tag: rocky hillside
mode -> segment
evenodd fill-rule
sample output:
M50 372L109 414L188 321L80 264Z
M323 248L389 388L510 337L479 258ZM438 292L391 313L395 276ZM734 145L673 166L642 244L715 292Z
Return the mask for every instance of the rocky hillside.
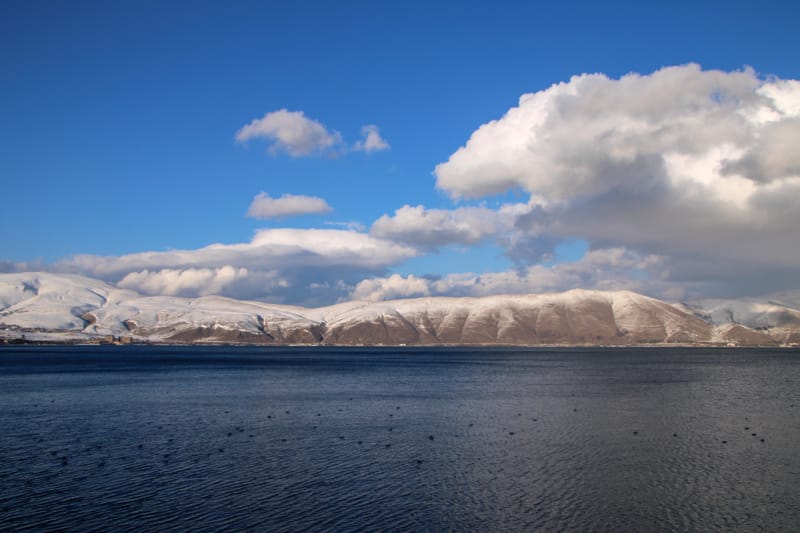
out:
M558 294L493 296L481 298L420 298L375 303L354 301L316 309L266 304L218 297L186 298L143 295L84 277L44 273L0 274L0 338L75 341L111 339L141 342L193 343L372 345L498 344L515 345L628 345L652 343L770 345L800 342L800 311L787 306L733 301L719 301L674 305L632 292L574 290Z

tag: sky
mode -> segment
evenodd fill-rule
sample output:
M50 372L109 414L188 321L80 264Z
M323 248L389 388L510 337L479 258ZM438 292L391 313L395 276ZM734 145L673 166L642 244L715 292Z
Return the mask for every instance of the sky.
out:
M153 2L7 1L0 3L0 272L43 270L86 275L143 293L197 297L212 294L316 307L344 300L550 292L579 288L636 291L672 301L704 297L766 297L800 290L800 150L800 33L795 30L800 8L796 2L613 2Z

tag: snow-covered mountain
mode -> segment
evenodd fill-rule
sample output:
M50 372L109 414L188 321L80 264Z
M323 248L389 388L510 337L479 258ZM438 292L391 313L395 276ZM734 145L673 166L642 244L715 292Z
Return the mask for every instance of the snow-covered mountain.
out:
M85 277L45 273L0 274L0 338L43 340L82 341L115 337L138 342L192 343L375 345L460 344L559 345L620 345L657 343L770 345L800 342L800 311L782 304L718 300L675 305L628 291L606 291L574 290L557 294L495 296L479 298L417 298L374 303L354 301L316 309L277 305L212 296L192 299L162 296L146 296Z
M684 310L716 326L719 333L727 331L729 336L747 336L757 340L766 336L781 344L800 343L800 310L786 303L781 303L777 301L762 301L751 299L732 300L728 299L707 299L693 302L679 306Z

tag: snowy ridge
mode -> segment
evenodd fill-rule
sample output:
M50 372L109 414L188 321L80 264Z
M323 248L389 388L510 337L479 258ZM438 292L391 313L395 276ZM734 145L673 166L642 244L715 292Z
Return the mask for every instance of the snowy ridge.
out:
M45 273L0 274L0 338L13 339L90 341L100 339L124 339L134 342L197 343L374 345L454 344L561 345L621 345L658 343L771 345L800 342L800 311L780 304L745 301L714 301L676 305L628 291L600 291L576 289L562 293L493 296L478 298L433 297L377 302L354 301L313 309L210 296L193 299L167 296L146 296L86 277Z
M707 299L680 305L679 307L703 319L716 326L715 332L718 338L722 340L733 331L750 336L757 335L767 337L780 343L800 343L800 310L789 305L773 301L763 302L751 299L734 300L726 299Z

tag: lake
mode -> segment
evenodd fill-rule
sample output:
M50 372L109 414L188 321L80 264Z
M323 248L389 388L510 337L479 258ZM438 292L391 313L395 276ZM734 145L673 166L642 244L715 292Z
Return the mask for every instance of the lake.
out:
M0 347L0 530L257 530L268 531L457 530L504 531L535 530L698 530L797 531L800 518L800 351L785 349L614 348L560 349L138 347Z

